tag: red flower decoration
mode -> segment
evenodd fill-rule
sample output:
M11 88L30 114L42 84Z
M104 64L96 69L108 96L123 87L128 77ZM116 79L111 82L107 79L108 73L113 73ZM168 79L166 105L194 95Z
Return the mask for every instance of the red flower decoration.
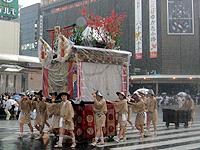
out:
M115 49L119 43L116 42L117 36L119 39L119 35L122 34L121 22L125 20L124 19L127 15L126 16L124 11L123 15L118 16L119 14L114 12L116 11L114 10L111 11L111 16L109 17L104 18L100 16L94 16L94 12L93 14L89 9L89 15L86 11L86 7L84 6L82 10L79 9L81 15L84 15L86 19L87 23L88 26L91 27L96 30L98 35L99 35L99 38L102 38L103 42L111 49ZM102 36L102 29L104 33L104 36Z

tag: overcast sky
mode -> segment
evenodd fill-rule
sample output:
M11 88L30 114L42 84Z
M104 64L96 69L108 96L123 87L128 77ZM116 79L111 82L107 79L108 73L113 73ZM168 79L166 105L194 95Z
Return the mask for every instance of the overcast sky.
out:
M18 0L18 4L21 5L23 5L23 7L27 7L28 6L36 3L40 3L42 1L40 0Z

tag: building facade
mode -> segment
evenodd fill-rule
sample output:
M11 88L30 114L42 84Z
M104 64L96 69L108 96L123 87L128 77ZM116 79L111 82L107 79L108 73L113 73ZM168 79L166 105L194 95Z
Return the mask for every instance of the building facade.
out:
M4 1L6 0L0 0L0 33L1 31L0 40L0 94L5 92L12 93L19 93L24 92L29 89L32 90L40 90L42 86L42 78L41 65L38 57L29 57L32 56L37 56L37 50L34 48L35 54L31 52L30 56L25 56L19 55L21 52L21 47L20 40L27 47L31 45L30 43L34 43L35 35L33 34L32 38L30 38L34 29L34 27L32 31L32 27L31 23L34 18L34 25L36 20L32 15L34 12L30 12L28 8L26 12L22 11L23 13L29 15L25 17L22 15L24 25L20 21L20 16L18 13L18 0L14 0L10 1L10 0ZM34 6L31 6L33 10L39 13L39 3L36 11ZM21 34L24 36L20 36L20 32ZM23 35L24 32L27 35ZM28 55L30 53L24 53ZM21 27L20 24L21 23Z
M20 23L16 22L15 22L0 20L0 32L5 34L1 34L0 37L0 53L5 53L14 54L18 55L19 53L19 43L20 31L19 33L20 29Z
M48 38L47 30L53 30L54 27L58 25L63 28L72 24L76 23L78 18L82 16L79 13L79 9L83 9L84 5L88 11L90 10L95 14L103 17L110 16L112 9L121 16L125 11L127 16L122 24L123 34L120 41L122 45L121 49L132 52L133 56L131 59L130 74L134 76L141 75L155 74L162 75L199 75L200 73L199 34L199 9L200 5L198 0L144 0L146 1L138 0L125 0L127 1L119 0L73 0L69 1L63 0L52 1L46 0L42 0L40 10L40 12L43 16L43 37L49 44L52 40ZM154 79L151 83L144 80L141 85L140 79L136 80L131 80L133 87L131 92L140 87L148 84L149 88L158 89L156 93L163 92L164 88L162 81ZM178 83L174 82L169 82L176 87ZM177 90L187 90L184 86ZM183 80L182 84L190 84ZM195 82L191 84L200 84Z
M39 17L39 13L40 3L39 3L23 8L20 9L20 25L21 23L20 30L20 55L32 56L37 57L38 55L37 47L37 43L39 35L38 36Z

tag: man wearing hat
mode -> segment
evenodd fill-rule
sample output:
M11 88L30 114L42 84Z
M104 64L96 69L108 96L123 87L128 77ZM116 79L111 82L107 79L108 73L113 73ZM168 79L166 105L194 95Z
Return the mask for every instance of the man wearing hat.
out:
M46 98L44 96L43 98L42 90L41 90L37 92L34 92L36 98L42 100L44 102L46 102ZM50 129L51 127L50 125L47 121L49 118L47 114L47 110L45 110L45 124L44 125L45 125L46 124ZM44 127L43 125L43 127L44 129Z
M102 127L106 127L105 126L106 115L105 115L107 112L107 107L105 99L104 99L102 94L98 91L94 92L96 93L93 93L94 100L94 104L93 108L94 114L95 126L96 130L95 135L95 139L93 143L91 143L92 146L96 146L99 138L100 138L100 142L97 144L103 145L105 144L104 140Z
M59 130L60 114L60 103L57 102L58 100L57 92L52 92L54 93L48 93L50 94L52 103L47 103L47 113L48 115L52 115L52 131L55 135L59 135ZM59 102L61 102L60 99Z
M23 126L24 124L28 124L29 127L31 131L31 136L28 138L34 138L33 129L33 128L31 124L30 112L31 110L31 102L28 97L25 96L25 93L20 93L22 94L18 94L22 97L21 98L19 102L19 106L21 111L19 116L20 128L20 133L18 137L20 139L22 138L23 130Z
M61 115L59 126L60 127L59 132L59 139L58 144L53 147L62 147L63 135L63 131L64 133L65 129L69 131L70 134L72 139L72 143L71 148L74 148L76 145L75 139L75 135L73 131L74 129L74 124L73 120L74 116L74 111L73 107L71 103L68 99L70 98L70 95L66 92L61 92L60 94L59 92L58 98L62 97L60 98L63 100L60 104L60 117Z
M194 120L193 116L195 115L195 105L193 100L189 94L188 93L185 97L185 100L182 107L180 108L185 109L187 109L191 111L191 126L193 124Z
M132 109L132 105L130 104L128 104L128 116L127 120L131 125L133 131L135 129L135 125L134 127L132 120L131 122ZM128 100L126 101L130 101L131 99L131 95L128 95L126 99ZM126 131L126 128L125 129Z
M141 98L141 97L138 93L137 91L132 97L135 101L135 103L131 102L127 102L132 105L134 112L137 113L135 121L135 126L140 132L140 140L143 140L144 136L144 127L145 113L144 115L145 110L145 106L144 102Z
M148 99L147 108L148 108L146 112L147 112L147 123L146 134L144 135L149 136L150 133L149 128L150 130L150 125L151 121L152 121L154 128L154 136L157 136L157 129L156 122L158 118L157 107L157 103L154 92L151 88L148 92L147 97L148 95Z
M43 100L42 95L43 94L39 92L35 92L35 98L32 99L32 108L35 109L36 109L36 117L34 123L35 128L40 132L38 137L34 138L39 140L42 139L44 126L45 124L46 119L45 117L46 107L45 100Z
M148 108L147 103L148 105L148 100L146 94L147 96L147 92L143 90L139 90L138 93L141 97L141 98L143 101L145 105L145 113L144 111L145 115L145 120L144 124L148 123L147 122L147 112L146 112Z
M47 131L49 132L53 131L53 133L57 134L55 135L59 134L59 131L57 131L57 128L59 128L59 123L58 123L60 119L60 110L57 105L59 104L57 103L55 103L56 98L57 96L57 92L53 92L48 94L51 96L51 103L46 103L47 105L47 116L50 116L48 115L52 116L52 123L49 130ZM54 123L56 123L56 128L54 127L53 126ZM55 115L55 111L57 112Z
M120 129L119 134L117 139L114 140L118 143L120 142L120 139L121 135L123 135L123 139L121 141L124 142L126 141L125 128L125 127L127 124L128 110L128 106L125 94L123 93L125 92L116 92L116 93L119 97L120 101L115 102L107 100L107 102L112 103L110 104L114 104L116 112L117 112L118 116L117 119L118 117L118 122L120 125Z
M50 98L55 101L57 96L57 92L53 92L51 93L48 94L52 97Z

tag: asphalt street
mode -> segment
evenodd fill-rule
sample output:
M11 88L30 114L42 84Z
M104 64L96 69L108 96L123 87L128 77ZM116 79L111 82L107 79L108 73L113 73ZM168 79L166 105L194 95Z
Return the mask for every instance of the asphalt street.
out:
M156 137L150 137L144 138L144 140L140 142L139 138L138 130L131 131L131 127L128 123L127 130L127 141L118 143L115 142L106 138L106 144L97 146L98 147L93 147L89 146L87 142L82 143L78 143L77 147L73 148L78 150L91 149L97 150L120 149L176 149L200 149L200 116L199 118L200 110L200 105L196 106L196 114L194 118L194 125L191 127L184 128L184 124L180 124L179 128L175 130L175 125L171 123L168 129L165 125L165 122L163 122L163 115L162 108L174 108L178 106L172 105L170 106L166 106L158 107L158 119L157 123L158 129L157 134L159 135ZM30 136L30 131L27 125L24 125L23 139L20 140L17 138L20 130L19 128L19 124L18 120L14 120L12 119L8 121L1 118L0 123L0 150L41 150L46 149L54 150L55 140L54 136L50 136L49 140L48 140L47 144L44 144L43 140L28 139L29 134ZM70 149L70 145L64 140L63 149ZM135 122L135 115L133 112L132 117L132 121ZM38 132L35 128L34 131L35 136L37 136ZM49 130L47 126L45 126L45 131ZM51 118L47 121L51 122ZM34 120L32 120L32 124L34 124ZM153 127L151 126L151 127L153 131Z

